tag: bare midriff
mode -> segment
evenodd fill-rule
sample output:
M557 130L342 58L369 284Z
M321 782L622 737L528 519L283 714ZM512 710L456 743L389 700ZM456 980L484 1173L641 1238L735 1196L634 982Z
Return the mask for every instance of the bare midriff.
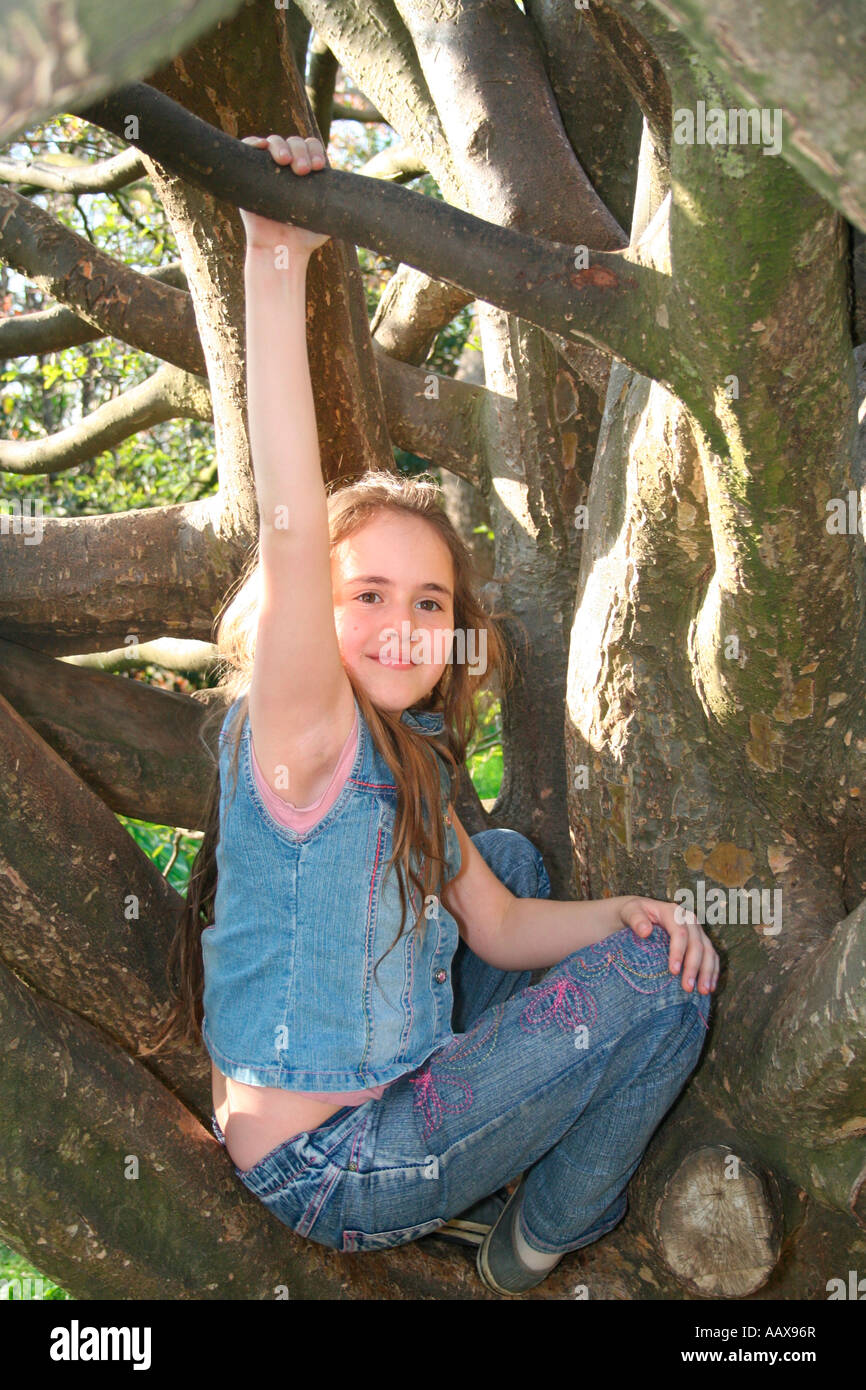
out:
M273 1149L300 1133L317 1128L342 1106L312 1099L280 1088L253 1086L226 1078L212 1060L212 1089L214 1112L225 1139L227 1150L234 1164L242 1170L251 1168Z

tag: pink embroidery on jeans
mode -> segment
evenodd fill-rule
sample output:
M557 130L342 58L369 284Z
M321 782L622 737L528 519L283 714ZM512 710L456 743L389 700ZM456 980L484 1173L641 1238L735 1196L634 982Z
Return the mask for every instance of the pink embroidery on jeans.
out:
M494 1047L506 1005L502 1003L486 1011L470 1030L463 1034L455 1034L450 1041L437 1051L431 1059L431 1065L439 1066L446 1058L449 1065L457 1061L464 1061L473 1066L491 1054Z
M597 1007L593 995L583 986L572 979L567 972L557 972L555 977L525 991L529 1002L520 1014L519 1023L522 1030L529 1033L536 1033L554 1024L563 1032L573 1031L577 1026L595 1023L597 1016Z
M665 939L657 937L655 930L649 939L637 937L631 933L630 945L644 959L636 961L625 953L622 945L613 945L620 932L569 958L569 966L581 974L592 978L606 975L611 967L637 992L649 994L657 993L667 985L672 977L669 970L669 949Z
M417 1078L410 1078L410 1083L414 1089L413 1108L420 1109L424 1120L424 1141L441 1125L445 1115L458 1115L464 1113L473 1102L473 1091L468 1082L446 1072L441 1072L434 1081L431 1068L427 1067ZM463 1098L458 1101L446 1099L448 1091L460 1093Z
M462 1115L471 1105L475 1096L470 1083L456 1074L455 1065L462 1062L470 1067L475 1066L492 1052L504 1012L504 1003L487 1011L468 1033L456 1035L433 1055L425 1068L409 1081L414 1090L413 1108L420 1110L424 1120L423 1140L440 1127L446 1115Z

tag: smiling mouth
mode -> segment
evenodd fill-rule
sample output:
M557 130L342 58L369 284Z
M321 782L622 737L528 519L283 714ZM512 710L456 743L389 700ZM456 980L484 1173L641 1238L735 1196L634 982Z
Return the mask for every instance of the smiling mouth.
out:
M403 670L414 669L415 663L411 662L398 662L377 656L372 656L371 659L390 669Z

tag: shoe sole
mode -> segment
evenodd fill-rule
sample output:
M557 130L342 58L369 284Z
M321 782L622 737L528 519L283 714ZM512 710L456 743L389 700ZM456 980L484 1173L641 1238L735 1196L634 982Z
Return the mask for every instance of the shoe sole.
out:
M448 1223L430 1235L428 1239L441 1241L451 1244L458 1244L475 1248L480 1248L491 1227L475 1223Z
M445 1243L480 1248L492 1228L492 1223L473 1221L463 1217L454 1217L424 1239L440 1240ZM490 1200L501 1199L502 1205L496 1218L498 1222L506 1206L510 1195L505 1188L492 1195Z

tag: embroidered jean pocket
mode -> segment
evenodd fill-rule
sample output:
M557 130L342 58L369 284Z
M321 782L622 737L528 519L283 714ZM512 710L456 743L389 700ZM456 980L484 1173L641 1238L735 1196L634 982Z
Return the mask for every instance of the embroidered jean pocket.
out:
M411 1226L378 1233L371 1233L350 1229L343 1232L342 1251L345 1253L389 1249L413 1241L431 1233L446 1224L445 1218L437 1218Z
M269 1183L266 1190L256 1194L265 1207L280 1221L302 1236L316 1238L314 1229L332 1192L343 1176L340 1169L328 1163L324 1169L315 1168L279 1183Z

